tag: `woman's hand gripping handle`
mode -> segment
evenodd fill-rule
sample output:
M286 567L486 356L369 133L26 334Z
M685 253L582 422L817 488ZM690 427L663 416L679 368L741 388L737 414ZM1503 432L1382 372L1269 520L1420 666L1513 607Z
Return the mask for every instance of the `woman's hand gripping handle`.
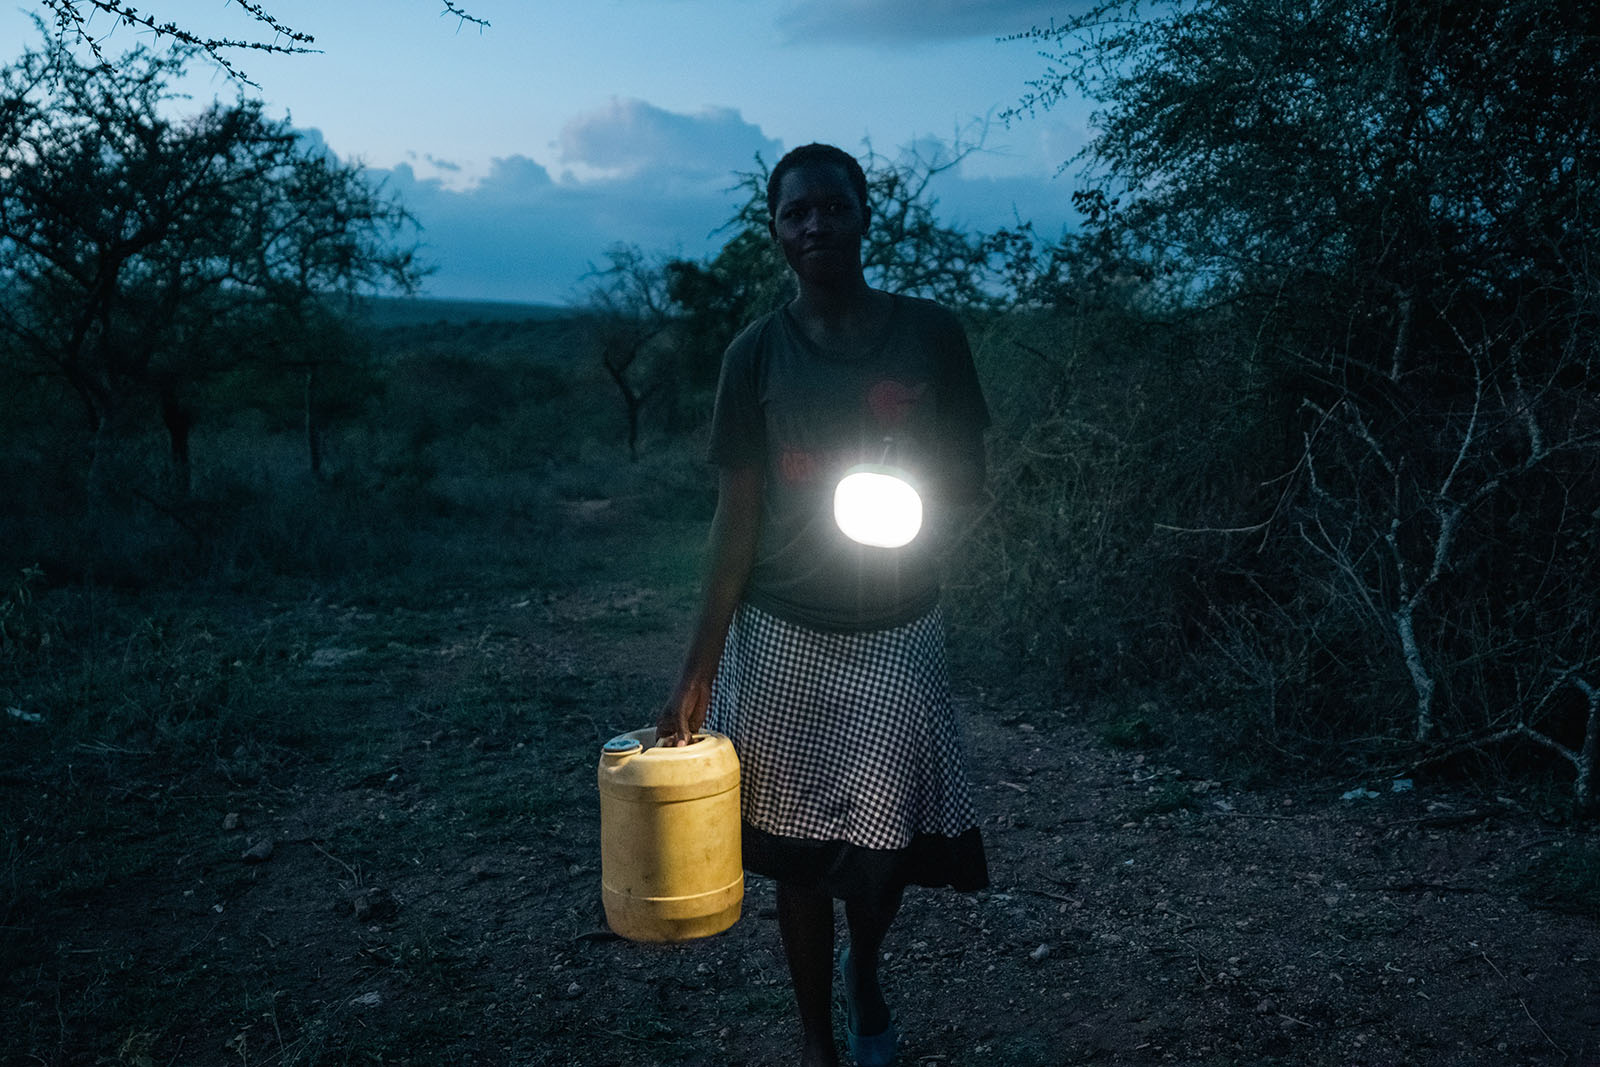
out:
M691 743L704 724L710 701L710 683L699 680L686 680L681 682L663 707L656 725L657 745L680 746Z

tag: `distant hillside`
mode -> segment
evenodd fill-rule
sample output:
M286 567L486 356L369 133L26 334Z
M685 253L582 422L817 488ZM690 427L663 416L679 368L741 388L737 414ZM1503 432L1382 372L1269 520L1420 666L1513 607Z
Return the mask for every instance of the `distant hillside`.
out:
M557 305L481 300L456 300L421 298L373 297L363 301L370 311L373 325L381 328L441 323L450 324L548 321L571 317L576 314L573 309Z

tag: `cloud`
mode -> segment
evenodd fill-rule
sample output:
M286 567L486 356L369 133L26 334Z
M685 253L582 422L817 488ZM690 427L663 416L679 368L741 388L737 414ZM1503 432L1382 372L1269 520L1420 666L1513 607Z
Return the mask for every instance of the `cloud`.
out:
M494 159L481 179L462 184L456 171L422 178L409 163L371 173L400 198L422 226L423 257L438 268L424 286L430 296L559 302L573 298L582 276L616 242L635 244L649 252L702 256L714 251L722 239L713 235L739 208L735 173L751 169L757 152L774 161L783 146L730 108L709 108L690 114L669 111L639 100L616 100L568 121L555 147L564 170L559 176L528 155L516 154Z
M475 187L485 199L503 199L514 203L520 200L535 199L543 195L553 181L547 169L532 159L519 155L492 159L489 173Z
M421 225L422 257L438 269L425 283L424 294L441 297L560 303L576 298L584 273L615 243L635 244L647 252L702 257L713 254L729 236L719 231L741 205L734 172L751 169L755 150L774 163L784 146L727 109L710 109L694 114L675 114L638 101L624 101L572 120L559 146L562 161L585 169L582 175L567 170L556 176L543 164L520 153L494 159L486 175L462 185L453 174L420 176L410 163L368 173L399 198ZM1069 182L1012 173L966 173L973 158L936 178L931 188L941 222L983 232L1031 218L1042 235L1056 235L1071 219ZM924 138L911 147L927 159L940 158L944 145ZM620 129L649 131L638 144L616 139Z
M305 155L312 157L331 157L335 155L318 127L308 127L306 128L296 128L292 131L296 140L296 148Z
M757 151L772 159L781 144L765 136L758 127L745 121L737 110L728 108L707 108L693 115L671 112L637 99L619 100L614 98L605 107L572 119L563 128L558 142L563 162L617 175L636 176L652 171L692 177L726 176L735 170L749 168Z
M455 173L421 177L409 162L369 173L396 194L422 226L423 258L438 268L424 285L428 295L558 303L573 298L582 276L615 242L635 244L649 252L702 256L715 251L722 239L714 234L740 207L735 173L752 169L756 151L773 161L783 146L729 108L709 108L694 114L674 113L638 100L613 100L606 106L568 121L556 146L560 162L570 166L557 177L542 163L520 153L494 159L483 177L463 185Z
M1028 221L1034 222L1035 232L1048 239L1054 239L1075 225L1076 215L1071 207L1070 190L1074 187L1065 179L1029 177L965 177L957 175L939 175L928 189L938 200L935 213L941 223L971 232L990 232Z
M828 41L863 43L899 43L1003 36L1049 25L1055 20L1081 13L1091 7L1087 0L911 0L799 0L778 17L778 27L790 43Z

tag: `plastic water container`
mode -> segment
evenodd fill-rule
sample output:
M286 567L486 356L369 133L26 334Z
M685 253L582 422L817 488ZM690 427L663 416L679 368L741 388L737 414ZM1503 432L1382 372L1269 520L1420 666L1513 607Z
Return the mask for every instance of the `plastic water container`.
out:
M740 840L739 765L729 738L714 732L697 733L694 743L681 747L654 747L655 730L645 729L617 736L603 745L598 770L601 818L602 898L607 922L615 933L635 941L677 941L713 935L730 927L739 916L744 892Z

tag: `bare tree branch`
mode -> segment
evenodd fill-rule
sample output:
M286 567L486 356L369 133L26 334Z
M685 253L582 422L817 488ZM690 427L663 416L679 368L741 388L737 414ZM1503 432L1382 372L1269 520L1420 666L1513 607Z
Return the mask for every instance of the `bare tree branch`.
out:
M260 36L213 36L153 12L141 10L126 0L39 0L54 22L56 40L60 48L79 43L87 45L97 62L107 62L100 45L115 30L123 27L152 34L157 43L169 42L193 48L219 66L230 78L253 87L257 86L230 58L232 53L243 52L288 55L318 52L313 35L285 24L273 14L268 4L251 0L224 0L225 5L238 6L254 25ZM473 15L454 0L443 0L442 14L486 29L488 21ZM97 15L110 19L110 25L102 31L93 26Z

